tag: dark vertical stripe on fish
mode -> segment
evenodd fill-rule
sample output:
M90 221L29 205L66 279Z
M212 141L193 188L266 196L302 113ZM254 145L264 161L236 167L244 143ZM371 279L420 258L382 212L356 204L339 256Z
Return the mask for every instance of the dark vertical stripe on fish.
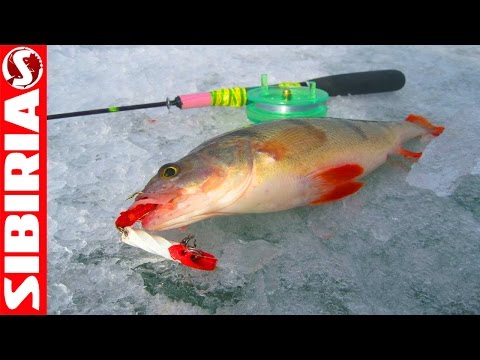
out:
M325 132L321 129L313 125L310 121L301 119L297 119L299 120L293 120L292 123L293 124L297 126L302 128L303 131L307 130L308 134L314 138L318 141L318 145L323 144L326 140L327 138Z
M347 127L352 130L364 140L368 139L368 137L365 133L363 129L359 126L349 121L343 121L339 123L341 123Z

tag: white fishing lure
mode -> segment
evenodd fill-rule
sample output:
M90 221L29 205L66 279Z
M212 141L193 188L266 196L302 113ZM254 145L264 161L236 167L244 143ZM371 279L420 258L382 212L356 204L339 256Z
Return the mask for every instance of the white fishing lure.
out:
M171 256L168 249L173 245L180 244L175 242L171 242L164 238L160 236L154 236L140 229L135 229L131 227L125 227L122 232L122 241L127 244L144 250L153 254L158 255L170 260L174 260Z

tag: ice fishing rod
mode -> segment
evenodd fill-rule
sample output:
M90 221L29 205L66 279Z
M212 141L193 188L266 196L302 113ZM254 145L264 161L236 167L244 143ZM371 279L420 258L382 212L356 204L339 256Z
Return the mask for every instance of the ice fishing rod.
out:
M314 79L303 82L285 82L272 86L278 88L286 88L282 94L284 100L289 101L292 97L292 93L289 89L301 90L313 85L319 91L323 91L328 94L323 96L323 101L330 96L341 96L367 94L394 91L401 89L405 83L405 77L403 73L397 70L379 70L333 75ZM242 107L252 100L247 95L247 91L259 88L257 87L242 88L236 87L216 90L209 92L190 94L177 96L171 101L168 97L165 101L143 104L124 106L115 106L99 109L47 115L47 120L51 120L65 118L133 110L160 107L170 107L175 106L181 109L185 109L212 106L221 106ZM259 104L267 109L273 104ZM265 91L265 85L262 78L262 86ZM263 97L267 96L264 90ZM276 101L273 105L278 105Z

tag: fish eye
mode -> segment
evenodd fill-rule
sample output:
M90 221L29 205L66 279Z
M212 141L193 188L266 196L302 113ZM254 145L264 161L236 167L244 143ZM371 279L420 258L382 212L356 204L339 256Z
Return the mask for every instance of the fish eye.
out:
M177 165L173 164L167 164L163 166L160 171L161 176L165 178L170 178L176 176L179 172L179 168Z

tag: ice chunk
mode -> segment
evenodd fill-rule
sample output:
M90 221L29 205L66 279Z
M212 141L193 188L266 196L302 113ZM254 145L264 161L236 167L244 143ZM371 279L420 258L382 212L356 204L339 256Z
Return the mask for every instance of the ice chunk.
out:
M480 160L480 123L477 121L478 117L478 110L470 109L470 111L462 110L454 113L443 121L438 124L445 124L446 128L442 135L435 139L428 145L418 163L413 166L407 180L411 184L426 189L433 190L438 196L446 196L452 194L456 187L458 179L463 176L476 171L475 167Z
M480 158L477 162L477 163L472 170L471 174L474 175L480 175Z

